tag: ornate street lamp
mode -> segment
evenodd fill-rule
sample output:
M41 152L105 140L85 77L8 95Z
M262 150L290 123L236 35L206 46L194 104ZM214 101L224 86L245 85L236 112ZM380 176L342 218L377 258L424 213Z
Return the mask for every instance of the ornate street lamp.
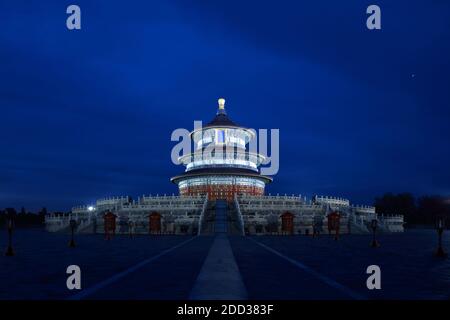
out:
M71 235L71 239L69 243L69 247L71 247L71 248L75 247L74 236L74 232L77 225L77 224L76 220L72 219L70 221Z
M373 234L373 238L371 243L371 247L379 247L380 245L376 238L376 232L378 224L378 220L376 219L372 219L370 226L372 230Z
M9 213L7 216L8 222L8 246L7 250L5 254L7 256L13 256L15 255L14 252L12 245L12 236L14 225L14 215L13 213Z
M128 224L129 228L129 235L131 239L133 236L133 230L134 224L132 220L129 220Z
M438 235L438 248L436 252L436 256L439 257L446 257L447 255L444 251L442 245L442 236L444 229L444 221L443 217L438 217L436 224L436 227Z

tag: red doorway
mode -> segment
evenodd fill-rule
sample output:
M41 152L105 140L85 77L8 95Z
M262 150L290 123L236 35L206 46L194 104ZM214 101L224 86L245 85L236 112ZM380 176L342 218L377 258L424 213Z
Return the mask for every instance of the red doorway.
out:
M293 214L289 212L286 212L281 215L282 222L281 229L281 231L284 233L293 234L294 226L294 216Z
M149 216L149 233L152 234L157 234L161 233L161 215L157 212L152 212Z
M117 216L110 211L103 215L104 221L105 238L108 240L110 240L112 235L116 234L115 233L116 227L116 220Z

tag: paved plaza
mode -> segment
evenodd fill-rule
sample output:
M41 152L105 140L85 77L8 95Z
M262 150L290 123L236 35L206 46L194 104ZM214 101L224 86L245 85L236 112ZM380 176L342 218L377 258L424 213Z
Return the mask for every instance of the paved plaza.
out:
M379 235L380 248L370 248L371 235L343 235L338 242L325 235L318 238L307 236L260 236L250 237L228 236L158 236L142 235L131 238L122 234L107 242L102 235L76 235L76 248L68 248L69 234L48 233L40 229L17 229L14 235L15 257L0 256L0 299L156 299L161 300L209 298L262 299L450 299L450 259L439 259L433 256L437 241L436 231L432 230L409 230L404 233ZM66 268L70 265L77 265L81 267L82 290L68 290L66 286ZM368 290L366 286L366 268L370 265L378 265L381 269L381 290ZM0 234L0 248L4 249L7 245L7 234L3 229ZM444 249L450 250L449 237L444 233Z

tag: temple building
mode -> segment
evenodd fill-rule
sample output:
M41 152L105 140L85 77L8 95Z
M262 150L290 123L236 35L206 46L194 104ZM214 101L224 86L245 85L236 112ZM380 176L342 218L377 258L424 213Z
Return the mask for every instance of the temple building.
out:
M178 186L179 196L143 196L133 199L128 196L113 197L97 200L95 204L74 207L68 215L46 215L46 229L51 232L67 232L70 228L70 220L75 221L77 233L105 233L107 225L114 225L114 233L167 234L194 234L198 235L211 234L219 232L238 235L255 234L298 234L309 235L330 229L330 217L339 217L336 228L342 233L368 233L375 220L380 232L402 232L404 223L402 215L392 215L377 214L374 207L352 205L348 199L324 196L315 196L309 200L301 195L295 196L265 195L265 185L272 182L272 178L260 174L260 167L265 158L262 154L250 151L249 144L255 137L254 131L238 125L229 118L225 109L225 99L219 99L217 112L213 120L204 126L191 132L190 137L194 146L194 151L180 157L179 162L186 167L185 171L170 180ZM113 223L105 223L106 219L113 219Z
M232 201L235 195L247 195L260 196L264 194L265 185L273 180L269 177L260 175L258 169L265 158L261 154L250 152L247 147L250 141L255 138L254 132L246 128L238 126L227 116L224 99L218 99L219 105L217 113L213 120L199 130L194 130L190 135L196 148L195 152L181 157L180 162L186 166L186 172L170 180L178 185L180 195L207 195L209 200L224 199Z

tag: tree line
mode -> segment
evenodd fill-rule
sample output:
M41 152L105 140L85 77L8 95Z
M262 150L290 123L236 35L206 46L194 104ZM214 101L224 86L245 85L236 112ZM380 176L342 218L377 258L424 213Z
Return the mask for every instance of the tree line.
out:
M392 214L400 214L404 216L404 219L407 224L406 227L416 225L425 225L434 226L439 218L444 218L444 222L446 226L450 226L450 198L436 195L415 197L410 193L401 193L397 194L387 193L382 196L376 198L374 204L377 213Z
M23 206L18 213L15 208L7 208L3 210L0 210L0 225L6 225L8 220L8 215L14 215L14 222L15 226L23 227L30 226L44 225L45 219L45 215L47 214L47 210L45 207L36 213L32 212L28 212Z

